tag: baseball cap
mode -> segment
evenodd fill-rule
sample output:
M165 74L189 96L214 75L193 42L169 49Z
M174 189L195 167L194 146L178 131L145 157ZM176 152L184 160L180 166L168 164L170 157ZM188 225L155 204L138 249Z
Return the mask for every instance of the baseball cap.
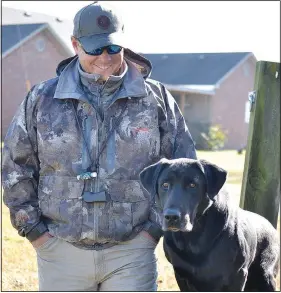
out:
M96 1L91 4L79 10L75 16L74 21L74 28L73 35L82 45L85 50L89 52L101 47L107 46L112 44L117 45L124 47L124 25L121 18L113 8L107 4L102 4Z

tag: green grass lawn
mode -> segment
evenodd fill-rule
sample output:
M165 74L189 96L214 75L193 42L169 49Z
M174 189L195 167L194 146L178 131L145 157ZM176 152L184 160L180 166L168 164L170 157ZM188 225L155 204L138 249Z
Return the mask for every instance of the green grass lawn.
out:
M38 291L36 254L30 243L25 239L19 236L15 230L11 227L8 210L3 204L2 215L2 243L3 247L2 254L2 266L3 270L2 275L2 291ZM244 155L238 155L236 151L201 152L199 150L198 155L199 158L208 160L222 167L228 171L227 186L228 190L233 196L238 204L239 200L244 164ZM158 260L158 291L179 291L178 287L175 280L172 267L165 258L162 246L162 239L156 249L156 253ZM279 282L280 281L278 277L278 288L280 288Z

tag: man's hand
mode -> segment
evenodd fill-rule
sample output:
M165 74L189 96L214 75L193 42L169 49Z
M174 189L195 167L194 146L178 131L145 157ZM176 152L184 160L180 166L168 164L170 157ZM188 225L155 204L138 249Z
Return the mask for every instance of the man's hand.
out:
M54 237L47 232L45 232L45 233L35 240L30 243L32 244L34 248L37 248L44 244L48 239Z

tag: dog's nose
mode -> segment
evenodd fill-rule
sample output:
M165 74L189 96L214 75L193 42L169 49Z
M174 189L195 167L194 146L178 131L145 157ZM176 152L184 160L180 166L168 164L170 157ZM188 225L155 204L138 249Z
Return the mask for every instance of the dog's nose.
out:
M179 211L175 209L169 209L165 210L164 214L164 218L169 222L176 222L180 220L180 215L181 217L180 211Z

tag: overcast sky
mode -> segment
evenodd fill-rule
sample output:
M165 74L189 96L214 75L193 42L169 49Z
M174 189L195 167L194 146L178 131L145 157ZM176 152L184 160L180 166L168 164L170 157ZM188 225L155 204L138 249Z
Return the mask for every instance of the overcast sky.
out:
M132 49L144 53L170 53L239 52L253 52L258 60L280 62L280 5L279 1L186 1L107 1L117 7L122 14L125 25L126 36ZM72 20L76 12L85 5L92 3L92 1L2 1L3 6L43 13L56 16L60 18Z

